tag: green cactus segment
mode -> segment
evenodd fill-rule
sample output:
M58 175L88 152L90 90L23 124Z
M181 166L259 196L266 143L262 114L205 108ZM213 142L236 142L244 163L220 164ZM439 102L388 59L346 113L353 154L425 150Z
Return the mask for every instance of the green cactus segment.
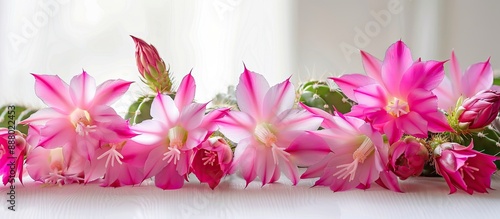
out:
M350 112L352 106L352 102L339 90L334 89L330 88L326 82L318 81L310 81L300 86L298 91L299 95L299 101L308 106L318 108L330 113L332 113L336 110L342 113Z
M500 78L494 78L493 84L496 85L500 85Z
M500 133L490 128L485 128L482 132L476 133L472 133L462 136L464 140L463 145L468 146L473 139L474 145L474 149L480 152L491 155L498 156L500 155ZM497 164L497 169L500 169L500 161L495 161L496 166Z
M36 112L37 110L23 106L15 105L5 105L7 106L2 106L0 109L0 127L7 128L13 123L10 121L14 121L16 126L16 129L22 133L27 134L28 132L28 125L20 125L19 122L26 119L30 117L30 115Z
M128 119L130 124L133 125L137 124L145 120L151 119L150 111L152 102L153 102L154 96L148 96L143 96L141 97L130 106L128 112L125 116L125 119Z

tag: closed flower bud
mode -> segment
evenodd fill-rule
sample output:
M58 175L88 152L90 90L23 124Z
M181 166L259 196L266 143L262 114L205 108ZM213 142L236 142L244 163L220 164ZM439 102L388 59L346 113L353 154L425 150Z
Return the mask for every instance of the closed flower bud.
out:
M389 166L392 171L403 180L409 177L413 176L417 176L421 174L423 170L425 164L428 160L429 156L429 153L426 147L413 137L409 137L405 139L398 141L391 145L389 152Z
M147 84L154 92L167 93L171 93L172 83L169 72L169 69L166 69L166 66L164 62L161 58L158 52L154 46L150 44L148 44L143 40L133 36L132 37L136 45L136 59L138 70L142 77L143 82Z
M465 130L476 130L481 129L487 126L497 117L500 107L500 93L492 90L485 90L478 92L475 96L465 99L462 104L458 109L458 124L460 129Z

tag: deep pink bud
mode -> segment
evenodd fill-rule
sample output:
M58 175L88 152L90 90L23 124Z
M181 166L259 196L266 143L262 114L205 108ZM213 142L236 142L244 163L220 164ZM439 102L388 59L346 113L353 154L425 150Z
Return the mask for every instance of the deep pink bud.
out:
M193 160L191 167L193 172L202 183L208 183L211 189L214 189L219 183L221 179L225 176L232 161L233 156L232 151L228 143L221 137L212 137L207 140L202 144L200 149L196 153Z
M170 78L169 71L166 66L155 47L151 44L147 44L144 40L133 36L132 37L136 45L136 61L138 69L144 81L152 90L156 92L167 93L171 93L171 89L172 83Z
M439 145L434 151L434 156L435 166L437 173L444 177L445 180L450 188L450 195L460 189L472 195L474 191L481 193L486 193L487 189L491 189L491 177L497 169L494 162L500 158L494 156L481 153L477 151L473 150L473 142L467 147L454 143L444 143Z
M398 141L391 145L389 152L389 168L398 176L403 180L407 179L408 177L421 175L425 164L428 160L429 156L429 153L426 147L413 137L408 137L408 138Z
M20 132L16 130L10 130L6 128L0 128L0 176L2 176L2 183L5 185L13 179L13 177L18 177L20 182L22 182L23 162L28 148L27 143L25 139L25 135Z
M497 117L500 107L500 93L492 90L486 90L478 92L475 96L465 99L462 104L459 108L457 114L458 112L459 118L458 116L459 127L464 130L468 129L470 130L479 129L483 128L487 126Z

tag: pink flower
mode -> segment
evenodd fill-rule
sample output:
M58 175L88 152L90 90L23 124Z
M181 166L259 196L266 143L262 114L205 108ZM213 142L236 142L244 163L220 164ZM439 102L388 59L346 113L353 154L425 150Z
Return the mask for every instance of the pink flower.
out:
M65 150L60 147L58 148L48 149L41 147L36 147L28 153L26 161L26 169L31 178L37 181L47 184L53 184L62 185L83 182L84 172L83 172L86 159L77 154L68 154L69 150Z
M2 181L5 186L8 183L14 183L17 176L22 184L22 176L24 164L24 157L26 154L28 148L27 143L22 133L16 130L10 130L6 128L0 128L0 176L2 176Z
M454 52L453 50L451 56L450 74L450 78L445 77L439 86L434 91L434 92L438 98L438 104L440 108L449 112L454 110L460 97L464 99L474 96L478 91L491 89L493 84L493 71L488 58L485 62L479 62L469 66L463 74L461 70Z
M130 163L140 164L144 164L144 175L146 179L155 175L155 183L157 187L164 189L178 189L182 187L184 183L184 179L189 172L195 148L204 141L217 127L214 121L225 115L225 110L215 110L205 116L206 104L193 103L195 92L195 84L194 79L190 73L183 78L174 100L169 95L158 94L151 104L151 120L146 120L141 123L134 126L133 129L141 134L131 139L136 143L144 145L142 150L147 152L148 155L144 157L130 157ZM130 153L133 156L142 155L140 147L129 147L129 149L138 152Z
M134 185L139 184L144 180L143 166L128 163L127 156L139 156L132 151L132 155L127 154L127 148L132 147L136 147L136 149L143 146L135 144L128 139L124 139L123 141L114 143L108 143L103 145L97 149L95 155L91 161L87 161L84 168L85 172L85 182L89 182L97 179L104 178L100 186L107 187L109 186L114 187L119 187L125 185ZM143 155L144 159L145 155Z
M391 146L389 150L389 166L390 170L394 172L400 179L404 180L412 176L417 176L421 174L425 165L429 158L429 153L426 147L413 137L408 137L403 140L400 140L393 144Z
M329 186L332 191L345 191L355 188L368 189L374 181L386 188L390 189L394 191L401 192L398 183L397 177L387 169L388 161L388 147L384 142L380 133L373 129L370 124L361 119L340 114L335 116L318 109L308 107L303 105L303 107L315 114L324 118L322 125L324 129L314 132L315 135L322 138L328 145L331 151L326 157L308 168L300 178L311 178L320 177L315 185Z
M494 162L500 158L482 153L473 150L473 142L467 147L454 143L444 143L438 146L434 151L434 155L435 165L437 173L444 177L445 180L450 188L450 194L455 193L459 189L460 189L472 195L474 191L481 193L487 193L487 189L491 189L491 177L497 169Z
M38 97L44 101L49 107L38 111L22 122L24 124L28 124L39 127L40 131L40 141L35 146L39 145L47 149L51 149L62 147L67 149L69 154L75 154L71 151L75 150L77 154L89 160L93 158L96 149L106 142L115 142L123 138L135 136L130 130L127 122L122 118L109 106L123 94L126 92L131 82L119 80L109 80L96 87L95 80L84 71L83 73L74 77L71 81L69 86L57 76L33 74L35 78L35 91Z
M230 140L237 143L233 162L230 173L239 170L248 184L258 176L264 185L278 180L282 171L295 185L299 181L297 164L293 155L287 151L293 140L307 130L317 130L322 120L303 110L293 109L295 97L295 91L293 85L288 80L271 87L263 76L250 71L245 67L236 90L237 105L241 111L231 111L221 120L220 131ZM309 147L314 149L314 144Z
M144 82L154 91L162 93L171 91L172 84L168 70L164 62L161 58L158 52L154 46L150 44L148 44L143 40L133 36L132 37L136 45L136 60L138 69L142 77Z
M481 129L489 125L497 116L500 109L500 93L492 90L483 90L473 96L468 98L464 100L462 104L458 109L458 121L459 127L463 130L470 130Z
M208 183L211 189L214 189L219 183L222 177L224 177L227 173L233 157L232 151L229 145L223 138L219 137L212 137L202 143L200 148L196 151L191 167L192 167L192 171L202 183Z
M332 78L347 96L358 103L348 115L364 119L372 123L377 130L387 135L391 144L402 138L403 133L423 138L427 136L428 131L435 132L452 131L443 113L438 111L437 102L437 97L431 92L437 87L444 77L443 62L431 61L423 62L419 60L413 61L409 48L402 41L398 41L387 50L383 63L366 52L361 52L363 62L367 75L355 74L344 75L338 78Z

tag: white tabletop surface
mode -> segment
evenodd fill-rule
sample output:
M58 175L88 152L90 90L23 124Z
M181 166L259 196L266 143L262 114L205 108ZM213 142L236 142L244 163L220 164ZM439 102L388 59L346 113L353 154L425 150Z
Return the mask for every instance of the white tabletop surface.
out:
M392 192L375 185L370 190L356 190L334 193L324 186L311 188L315 179L301 180L297 186L292 186L288 179L281 177L280 182L262 187L259 182L253 182L245 189L245 181L237 176L227 177L213 192L206 184L200 184L194 179L179 190L164 191L147 182L140 186L115 188L101 188L98 184L57 186L45 187L31 181L16 187L16 212L7 209L9 204L3 200L0 211L0 218L160 218L385 218L496 218L500 217L500 175L494 175L491 186L496 190L490 190L490 194L475 194L471 196L464 192L459 192L449 196L447 186L442 178L414 178L400 183L405 193ZM1 187L0 193L7 200L8 187Z

